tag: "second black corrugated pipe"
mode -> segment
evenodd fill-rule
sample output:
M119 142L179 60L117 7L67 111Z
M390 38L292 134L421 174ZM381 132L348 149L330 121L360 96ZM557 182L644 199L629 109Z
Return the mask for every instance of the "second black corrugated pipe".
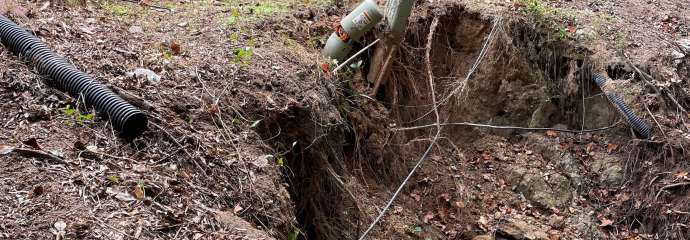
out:
M594 74L593 79L604 93L608 99L614 106L620 114L634 131L639 138L645 139L649 139L651 136L652 129L637 116L625 103L616 93L606 88L607 80L608 79L599 74Z
M89 107L94 107L96 111L109 117L115 130L121 133L123 137L131 139L138 136L147 129L147 117L144 113L125 101L105 86L97 82L85 73L79 70L62 57L53 52L47 45L6 17L0 15L0 39L3 44L22 59L35 64L39 73L48 76L51 84L63 89L73 96L80 99Z

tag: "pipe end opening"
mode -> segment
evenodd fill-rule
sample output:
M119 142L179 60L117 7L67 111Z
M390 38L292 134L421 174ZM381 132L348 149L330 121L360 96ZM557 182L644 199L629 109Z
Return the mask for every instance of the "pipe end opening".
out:
M121 132L123 137L126 139L131 140L139 136L148 129L148 122L147 115L142 112L138 112L133 114L126 118L122 126Z

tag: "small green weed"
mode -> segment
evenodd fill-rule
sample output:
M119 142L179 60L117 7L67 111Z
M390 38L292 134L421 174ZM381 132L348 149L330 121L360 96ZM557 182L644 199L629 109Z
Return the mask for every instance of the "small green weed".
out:
M295 230L288 235L287 240L298 240L301 233L300 229L296 228L295 229Z
M567 37L567 30L565 28L561 27L560 26L557 30L559 37L560 40L565 40Z
M539 0L517 0L518 3L524 6L522 9L523 12L539 17L543 17L548 14L555 13L556 13L556 10L547 6Z
M240 19L240 17L239 10L236 8L232 8L230 16L227 18L226 23L229 26L233 26L237 25Z
M90 121L94 119L95 115L93 113L83 114L75 108L74 109L71 105L67 105L64 109L63 107L63 113L68 117L75 120L79 125L83 125L86 121ZM69 121L65 122L72 127L73 123Z
M276 159L276 164L281 167L285 165L285 157L282 155L277 155L275 159Z
M234 64L240 64L243 66L248 66L253 55L253 48L251 47L245 47L241 48L237 48L233 50L235 56L233 60Z
M122 16L130 14L131 10L129 6L112 2L106 1L103 6L104 9L113 14L117 16Z
M110 175L106 177L107 180L112 183L119 183L119 179L117 175Z
M231 41L231 42L235 43L239 41L240 36L239 29L238 31L234 31L231 33L230 33L228 37Z
M245 47L237 48L233 49L234 56L233 63L238 64L242 66L248 66L254 53L253 52L253 47L255 43L255 39L250 39L246 41Z
M285 11L287 10L285 6L284 6L269 2L263 2L265 3L260 3L250 8L253 13L258 16L266 16Z
M412 234L417 235L421 234L423 232L423 228L421 226L413 225L408 225L407 229L406 229L408 233Z

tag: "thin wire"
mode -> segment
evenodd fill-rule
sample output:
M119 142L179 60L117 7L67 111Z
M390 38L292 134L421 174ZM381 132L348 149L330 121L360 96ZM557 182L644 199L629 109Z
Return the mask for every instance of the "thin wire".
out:
M436 28L439 22L439 18L435 16L430 26L429 34L427 38L426 60L427 70L432 98L434 112L436 116L436 125L437 129L434 137L424 153L406 177L399 186L380 213L358 240L364 240L368 234L382 218L389 209L406 184L430 153L437 141L441 132L440 116L437 108L436 95L434 89L434 84L432 68L430 62L430 54L433 36L436 30Z
M373 42L366 46L362 49L349 58L344 62L335 68L332 72L332 74L336 74L338 70L339 70L350 62L358 56L360 55L367 50L380 41L380 39L377 39L373 41Z
M592 129L575 130L555 128L531 128L512 126L503 126L483 124L463 122L451 123L446 123L440 124L443 126L466 126L486 128L497 129L513 130L534 131L553 131L557 132L578 133L586 133L602 131L608 130L614 128L623 122L619 120L615 123L609 126L600 128ZM392 129L392 131L404 131L415 130L434 127L437 125L435 124L428 124L430 125L425 125L410 127Z

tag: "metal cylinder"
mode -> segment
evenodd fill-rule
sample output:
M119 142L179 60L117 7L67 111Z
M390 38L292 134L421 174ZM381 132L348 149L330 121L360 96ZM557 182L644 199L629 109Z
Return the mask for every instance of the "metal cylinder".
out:
M23 29L6 17L0 15L0 41L23 60L31 62L35 64L39 73L48 76L50 84L66 91L71 95L82 100L87 107L94 107L98 113L107 115L110 119L114 128L125 138L133 138L138 136L146 130L148 121L146 114L135 108L103 85L97 82L85 73L79 70L65 59L54 52L43 42Z
M351 50L352 46L348 43L341 40L336 33L332 33L326 42L326 46L323 51L324 55L328 56L333 59L340 60L344 59Z
M606 87L608 80L602 75L598 74L594 74L593 78L596 83L604 93L609 101L614 106L621 116L628 124L634 131L637 137L644 139L650 138L652 134L652 129L637 116L616 93L610 90Z
M409 0L389 0L387 2L386 17L388 25L387 24L387 29L394 34L400 35L404 33L408 23L408 19L411 13L415 1Z
M380 10L377 4L374 0L365 0L349 14L341 20L340 24L345 31L349 34L351 40L356 41L366 32L372 29L383 17L383 15Z
M327 56L337 60L343 60L352 49L352 43L359 40L363 34L372 29L384 17L375 1L371 0L365 0L349 14L341 20L340 24L336 29L335 33L331 34L324 48L323 53Z

